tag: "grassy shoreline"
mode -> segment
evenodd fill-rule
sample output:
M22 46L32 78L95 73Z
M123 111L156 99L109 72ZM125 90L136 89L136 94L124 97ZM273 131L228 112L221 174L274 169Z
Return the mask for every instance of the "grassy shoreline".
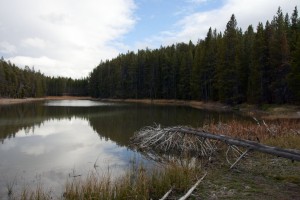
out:
M192 194L189 199L278 199L300 199L300 162L293 162L287 159L277 157L252 151L231 170L228 160L233 161L237 158L228 156L227 147L225 144L221 144L220 148L216 154L209 159L205 158L194 160L194 158L186 157L171 163L152 168L147 168L140 164L133 164L124 175L115 179L108 173L104 174L100 174L96 171L92 171L87 177L80 177L69 180L65 185L64 192L61 196L53 196L52 193L40 187L33 191L25 190L20 195L11 199L47 199L62 199L66 200L83 199L160 199L171 187L173 189L168 199L177 199L185 194L206 171L207 175ZM214 132L239 138L249 138L249 134L254 137L254 141L259 136L261 143L284 148L291 148L300 150L300 125L299 120L285 120L272 120L268 121L264 124L259 124L233 121L225 124L215 124L213 123L205 125L204 129L210 132ZM246 149L239 149L243 151Z
M299 173L300 167L300 163L293 163L285 159L271 157L254 153L242 161L237 168L229 171L229 167L218 159L201 167L196 167L180 166L171 164L161 169L156 168L151 170L147 169L140 165L134 170L130 170L123 176L116 179L112 179L109 174L104 175L100 175L95 172L91 172L87 177L80 177L76 179L70 180L65 184L64 193L58 196L54 194L50 191L42 187L37 187L36 189L23 191L18 195L13 193L10 199L33 200L42 199L46 200L55 199L67 200L84 199L123 199L121 200L130 199L136 200L145 199L159 199L168 191L172 188L172 192L167 199L178 199L186 193L206 171L207 175L188 199L272 199L276 200L289 199L300 199L300 177Z

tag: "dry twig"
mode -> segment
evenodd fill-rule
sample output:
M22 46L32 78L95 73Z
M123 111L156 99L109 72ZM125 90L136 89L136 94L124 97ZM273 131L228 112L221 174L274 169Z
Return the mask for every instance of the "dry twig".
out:
M180 200L184 200L188 198L192 193L195 189L205 177L207 175L207 171L196 183L192 186L186 194L179 199Z
M165 200L169 195L172 191L173 190L173 186L172 188L159 200Z

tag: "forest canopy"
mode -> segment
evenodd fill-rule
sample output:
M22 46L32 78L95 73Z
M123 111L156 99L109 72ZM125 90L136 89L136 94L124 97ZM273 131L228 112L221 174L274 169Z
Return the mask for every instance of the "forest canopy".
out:
M283 14L280 7L271 22L267 21L264 25L260 22L255 29L251 24L245 32L238 28L236 18L232 15L226 26L224 33L219 32L215 29L210 28L205 39L198 41L196 45L191 42L187 44L181 43L153 50L146 49L119 55L117 58L100 63L92 72L90 76L89 94L94 97L105 98L140 98L163 99L177 99L211 101L219 101L230 104L236 104L245 102L257 104L266 103L300 103L300 22L296 6L290 18L289 14Z
M179 43L153 50L147 49L122 54L110 60L103 61L91 72L89 77L80 80L58 77L48 77L27 67L23 70L10 63L3 60L0 61L0 97L35 97L47 95L89 95L96 98L125 98L176 99L210 101L219 101L229 104L237 104L245 102L253 104L270 103L268 104L300 103L300 19L298 15L297 6L292 13L284 15L280 7L272 20L265 23L259 23L255 28L250 24L245 32L237 26L237 22L234 13L230 18L223 33L211 28L209 29L205 38L199 40L197 44L189 43Z

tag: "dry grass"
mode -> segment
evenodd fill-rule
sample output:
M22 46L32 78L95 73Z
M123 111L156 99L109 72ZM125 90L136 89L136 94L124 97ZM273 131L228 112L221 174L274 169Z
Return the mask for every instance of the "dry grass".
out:
M183 195L193 184L196 180L197 177L201 175L201 171L197 167L192 168L185 166L171 165L170 165L163 169L159 168L148 170L142 165L134 167L123 176L115 180L112 179L110 175L103 176L99 177L98 173L91 173L85 180L73 180L66 185L66 191L64 194L64 199L72 200L75 199L134 199L138 200L143 199L160 199L170 188L174 188L171 195L174 196Z
M95 171L91 171L88 176L84 178L82 177L71 179L66 183L65 190L61 197L53 196L52 192L47 192L40 186L32 191L26 188L22 192L19 196L10 196L10 199L33 200L45 200L56 199L75 200L79 199L83 200L96 199L107 200L114 199L118 200L129 199L135 200L150 199L160 199L171 187L173 189L170 195L169 199L176 199L176 197L184 195L189 189L203 174L200 168L195 166L193 167L180 165L170 164L164 167L156 167L153 169L147 169L141 164L137 165L133 164L132 168L128 170L126 174L114 180L110 174L100 175Z
M260 121L256 120L254 123L250 122L241 122L233 120L227 123L206 123L203 128L209 132L218 134L222 134L237 138L245 139L280 147L285 148L291 148L300 149L300 120L294 119L283 119L279 120L270 120L266 121L262 120Z
M12 194L10 197L10 199L17 200L15 199L26 200L48 200L53 199L51 191L46 191L39 183L36 188L32 190L32 189L25 187L24 188L20 195Z

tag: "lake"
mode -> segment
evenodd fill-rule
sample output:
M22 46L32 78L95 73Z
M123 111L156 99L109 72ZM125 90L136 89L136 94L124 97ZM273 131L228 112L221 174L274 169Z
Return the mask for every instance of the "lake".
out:
M120 176L129 166L132 161L147 163L154 162L146 160L140 153L131 150L128 146L130 137L137 131L146 126L157 124L164 126L187 125L200 128L204 123L214 120L215 122L236 119L248 119L244 116L231 112L221 112L202 110L181 106L167 106L102 102L86 100L53 100L49 101L12 105L0 106L0 197L6 199L9 187L13 186L13 191L20 191L26 188L34 188L41 186L59 196L63 193L63 189L67 180L79 176L83 177L93 170L97 170L97 173L110 173L114 176Z

